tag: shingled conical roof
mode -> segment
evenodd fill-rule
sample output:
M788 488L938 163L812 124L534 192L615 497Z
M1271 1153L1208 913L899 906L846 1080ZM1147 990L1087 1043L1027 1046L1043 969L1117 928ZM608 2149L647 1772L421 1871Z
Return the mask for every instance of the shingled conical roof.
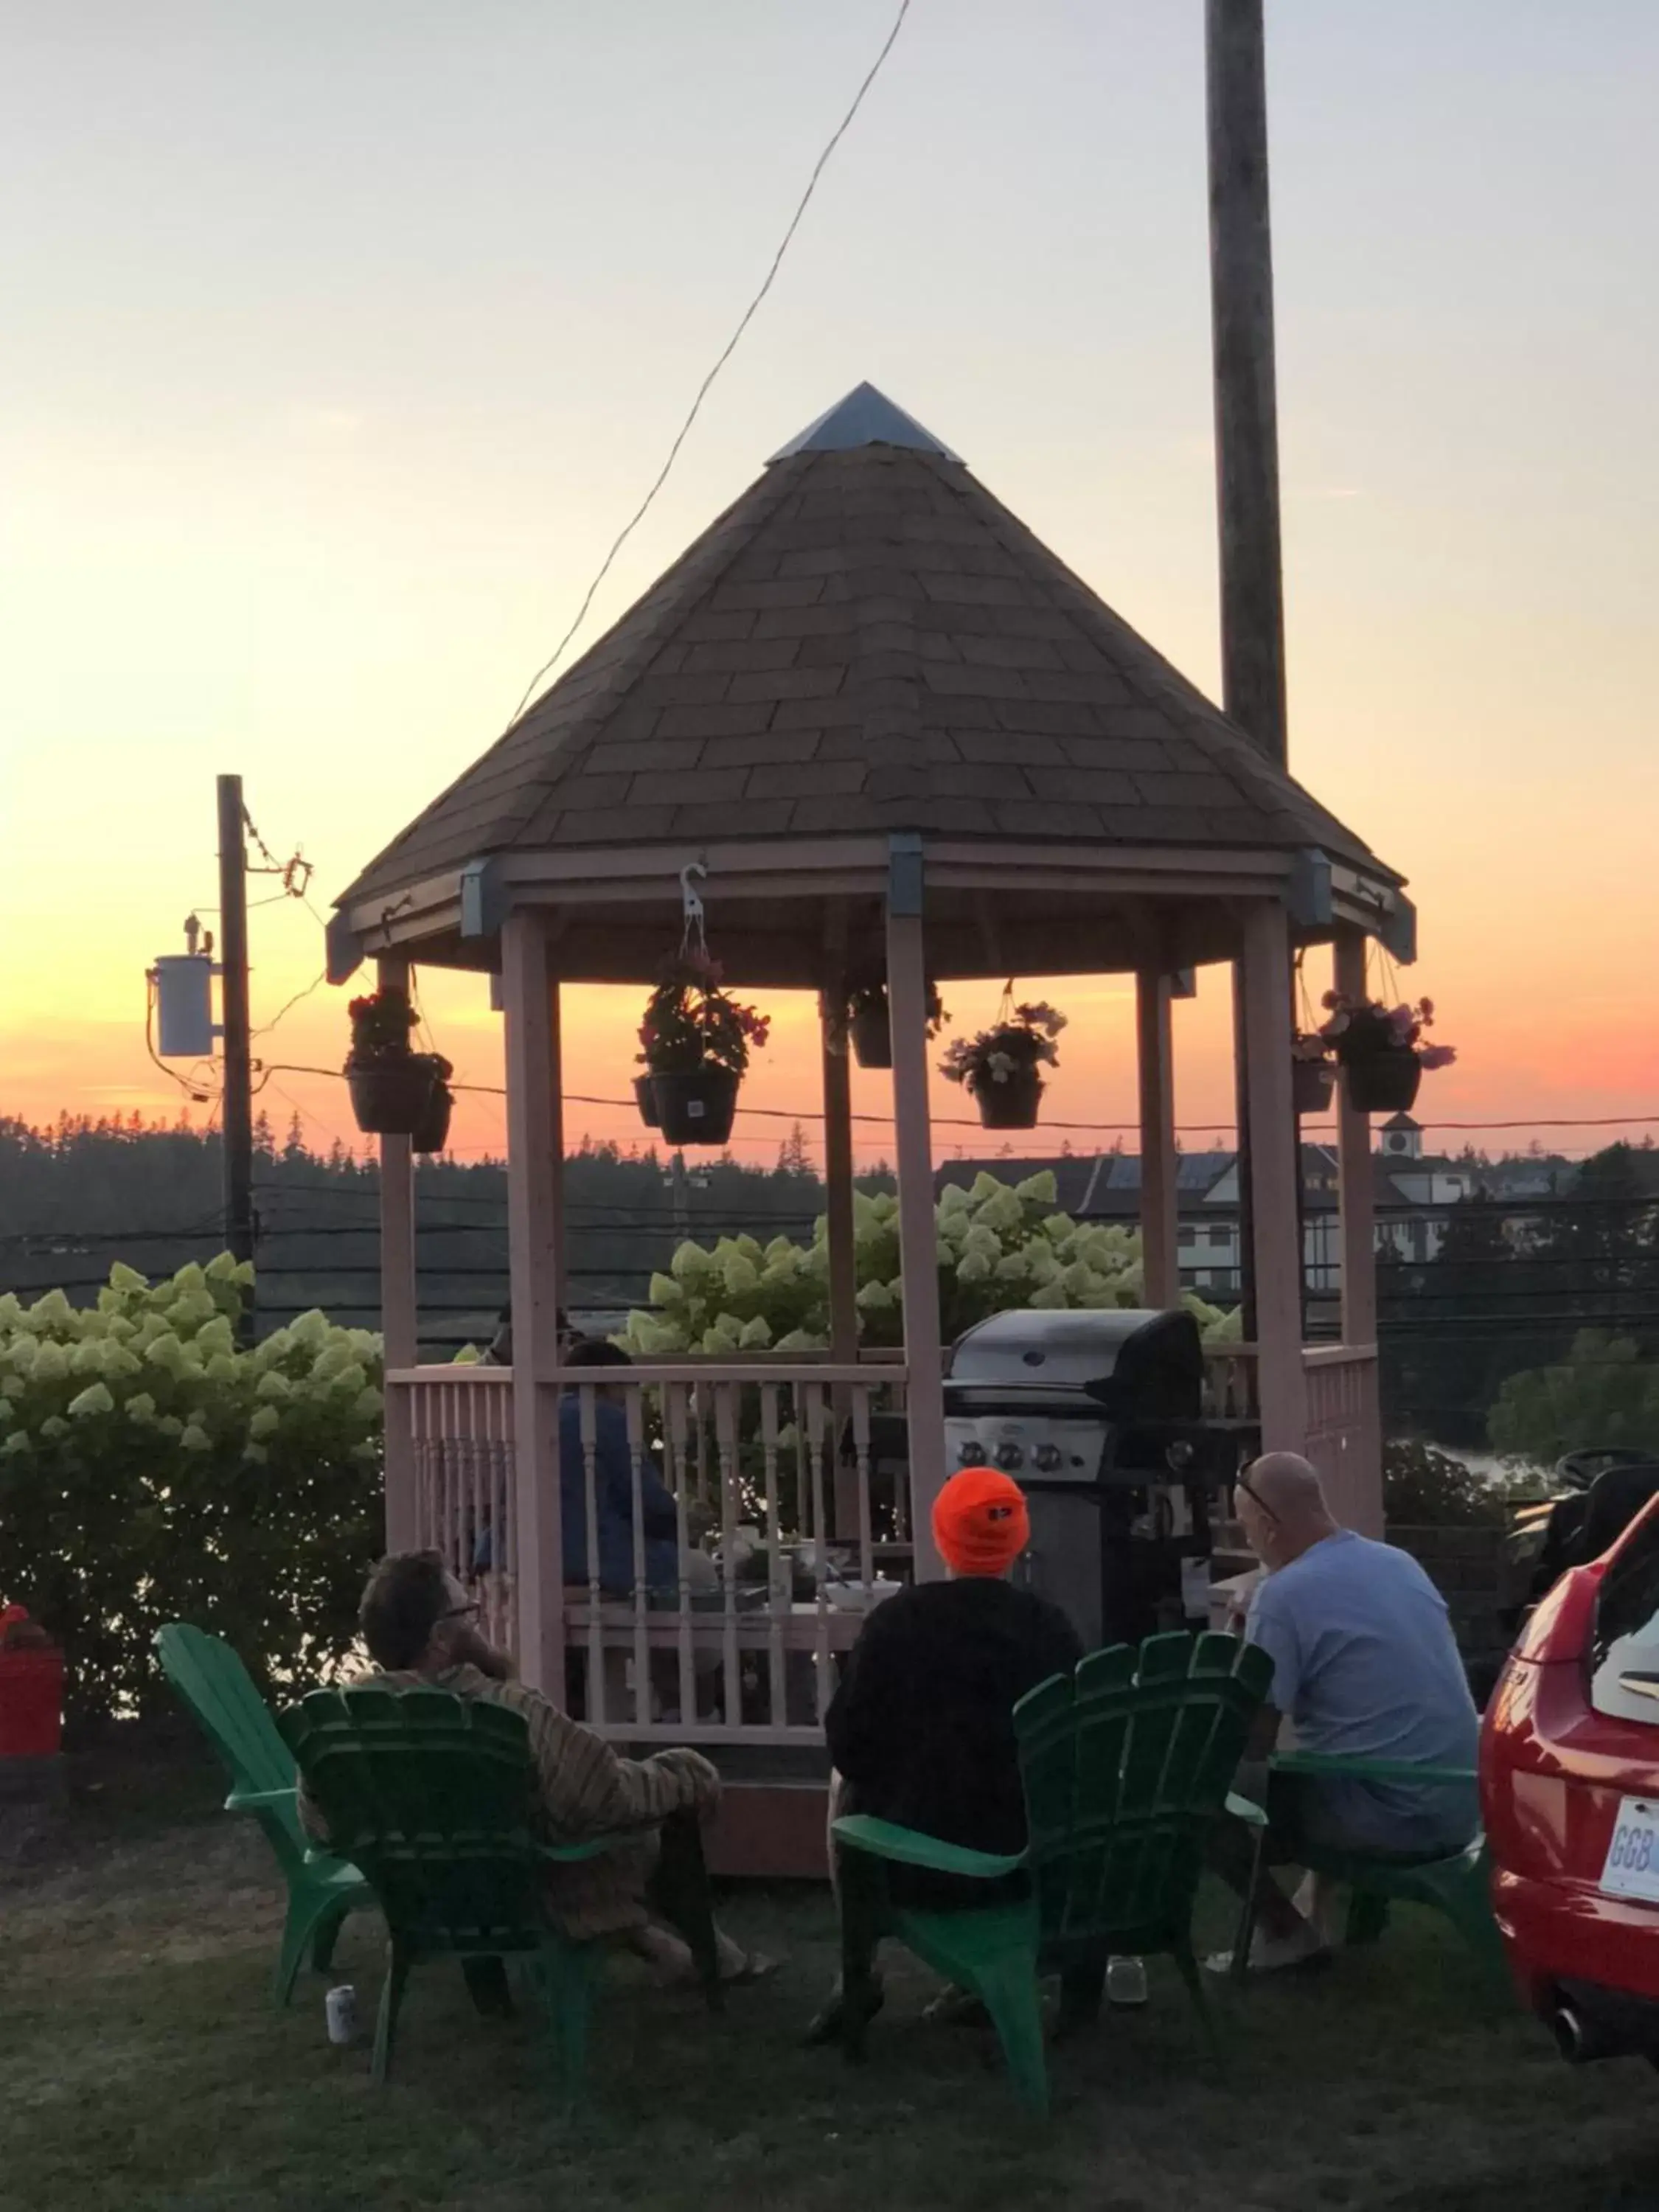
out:
M374 862L340 903L374 900L494 853L752 837L812 838L903 829L985 839L1280 849L1313 845L1389 878L1370 852L1055 557L933 436L869 386L862 386L791 444L602 640Z

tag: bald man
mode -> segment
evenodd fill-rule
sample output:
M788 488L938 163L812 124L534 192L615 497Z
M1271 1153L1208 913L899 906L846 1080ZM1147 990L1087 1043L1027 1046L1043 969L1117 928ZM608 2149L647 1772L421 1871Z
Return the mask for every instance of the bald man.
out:
M1270 1702L1259 1718L1250 1750L1262 1761L1275 1746L1283 1717L1291 1721L1298 1749L1322 1754L1474 1768L1480 1724L1443 1599L1418 1563L1403 1552L1339 1526L1329 1511L1316 1469L1300 1455L1274 1452L1254 1462L1237 1484L1237 1512L1247 1539L1266 1571L1251 1601L1244 1634L1273 1660ZM1275 1775L1267 1796L1271 1863L1300 1864L1299 1850L1316 1845L1420 1857L1460 1850L1474 1835L1479 1815L1474 1785L1370 1784L1358 1780ZM1296 1964L1324 1948L1317 1912L1307 1919L1270 1879L1260 1899L1252 1967ZM1241 1886L1249 1881L1250 1850L1240 1831L1230 1830L1221 1870Z

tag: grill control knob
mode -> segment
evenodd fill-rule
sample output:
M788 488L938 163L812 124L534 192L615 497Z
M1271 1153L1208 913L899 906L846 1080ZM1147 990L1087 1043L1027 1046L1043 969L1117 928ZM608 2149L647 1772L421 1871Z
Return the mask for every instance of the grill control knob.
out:
M986 1464L986 1454L982 1446L975 1441L968 1441L959 1446L957 1456L960 1464L964 1467L981 1466Z
M1018 1443L1008 1441L998 1446L995 1455L995 1466L1003 1471L1012 1473L1024 1465L1024 1455L1022 1448Z

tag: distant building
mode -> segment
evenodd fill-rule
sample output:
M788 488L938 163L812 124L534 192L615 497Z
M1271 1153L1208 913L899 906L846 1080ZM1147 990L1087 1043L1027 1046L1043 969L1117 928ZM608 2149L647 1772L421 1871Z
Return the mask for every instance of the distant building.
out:
M1511 1203L1553 1196L1567 1187L1577 1164L1559 1158L1538 1157L1491 1164L1425 1152L1423 1125L1399 1113L1377 1129L1372 1158L1377 1251L1382 1260L1419 1265L1436 1258L1444 1241L1449 1210L1467 1198L1480 1196ZM1179 1262L1182 1287L1217 1301L1237 1295L1240 1284L1239 1176L1234 1151L1208 1151L1178 1154L1177 1196ZM970 1185L981 1171L1013 1183L1045 1170L1054 1174L1059 1207L1076 1218L1135 1224L1140 1210L1140 1161L1133 1153L963 1159L945 1164L936 1173L936 1188ZM1304 1262L1308 1290L1315 1297L1335 1297L1340 1287L1337 1153L1328 1146L1304 1143L1302 1147Z

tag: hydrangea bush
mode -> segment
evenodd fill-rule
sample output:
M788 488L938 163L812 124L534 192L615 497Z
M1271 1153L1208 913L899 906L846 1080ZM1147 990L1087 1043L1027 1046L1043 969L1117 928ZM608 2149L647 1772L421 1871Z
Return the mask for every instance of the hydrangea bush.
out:
M946 1188L937 1203L941 1328L946 1341L990 1314L1012 1308L1133 1308L1144 1301L1139 1237L1126 1227L1077 1222L1057 1210L1055 1177L1046 1170L1012 1188L982 1172L970 1188ZM780 1237L763 1247L752 1236L722 1239L710 1249L687 1242L675 1253L669 1273L652 1278L653 1311L634 1311L623 1341L637 1358L660 1359L679 1353L791 1352L827 1347L830 1330L827 1223L820 1217L809 1245ZM886 1194L854 1199L860 1340L875 1347L902 1342L897 1200ZM1238 1319L1189 1296L1184 1301L1212 1342L1238 1336Z
M380 1341L374 1333L335 1327L316 1311L246 1349L236 1333L253 1272L223 1257L155 1284L118 1265L92 1309L76 1309L58 1291L25 1307L14 1294L0 1297L0 1597L21 1600L64 1647L72 1709L93 1716L139 1709L157 1692L150 1638L161 1623L180 1618L226 1638L267 1685L328 1671L351 1647L362 1579L380 1546L382 1413Z

